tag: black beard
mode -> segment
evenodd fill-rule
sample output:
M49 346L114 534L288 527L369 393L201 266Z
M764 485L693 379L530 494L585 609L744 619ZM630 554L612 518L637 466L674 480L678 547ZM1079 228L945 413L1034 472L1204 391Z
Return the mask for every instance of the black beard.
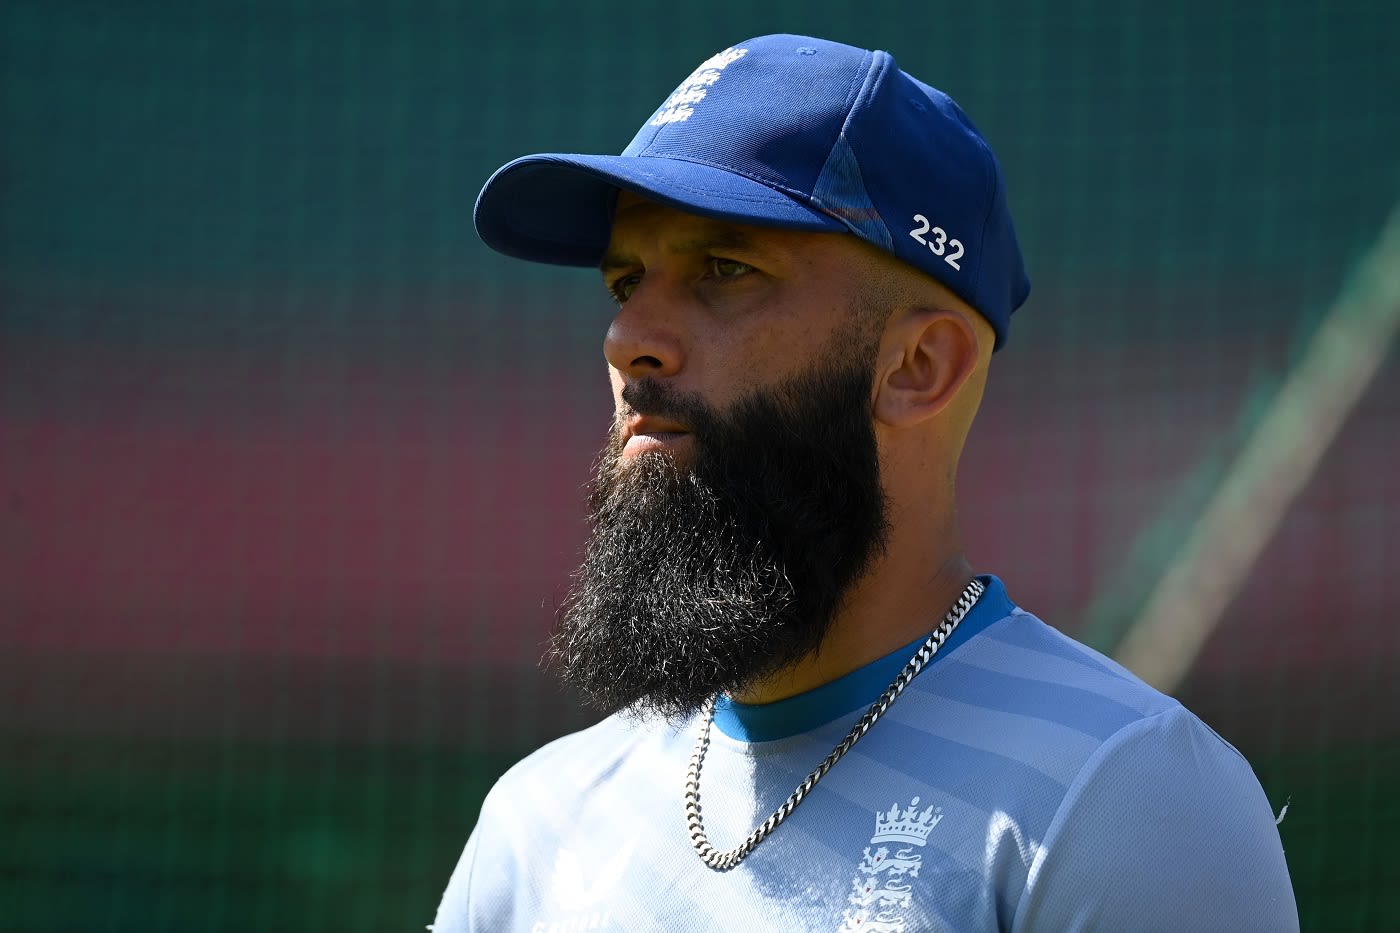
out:
M676 421L692 430L694 461L687 468L666 452L649 452L621 461L622 436L617 422L597 465L590 498L593 528L581 567L561 608L551 651L563 677L597 709L677 720L697 712L716 693L738 691L818 650L849 588L883 549L887 525L870 404L872 366L847 347L832 350L816 366L771 390L749 395L722 413L653 379L630 384L622 397L635 413Z

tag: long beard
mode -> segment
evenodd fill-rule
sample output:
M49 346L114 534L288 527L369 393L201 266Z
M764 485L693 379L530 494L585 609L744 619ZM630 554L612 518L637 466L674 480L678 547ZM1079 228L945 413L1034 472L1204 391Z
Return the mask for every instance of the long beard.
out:
M682 422L692 430L694 460L688 467L660 450L622 460L622 439L617 424L600 458L591 489L592 533L579 571L561 609L551 652L564 679L598 709L677 719L692 714L718 692L736 692L818 650L846 593L884 546L887 520L870 409L870 364L834 348L818 365L772 390L750 395L723 413L651 379L633 383L622 396L634 412Z

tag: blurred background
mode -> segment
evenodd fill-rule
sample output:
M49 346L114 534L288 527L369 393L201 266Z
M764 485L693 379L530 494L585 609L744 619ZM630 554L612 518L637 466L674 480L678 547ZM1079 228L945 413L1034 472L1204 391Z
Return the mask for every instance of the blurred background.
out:
M1000 154L1035 288L994 363L990 391L964 461L962 514L975 566L1001 575L1020 604L1106 652L1116 652L1176 566L1224 578L1223 597L1170 689L1249 757L1274 803L1306 930L1400 929L1400 693L1394 672L1400 657L1400 356L1381 327L1324 366L1314 411L1284 391L1332 321L1394 318L1395 306L1346 300L1399 261L1376 246L1400 196L1400 7L1391 2L881 3L716 0L697 9L621 2L234 0L8 0L0 6L0 931L411 931L429 923L488 785L525 751L591 720L537 665L584 532L584 484L610 410L600 347L610 305L595 275L510 261L481 247L469 221L476 192L495 167L527 151L615 152L701 59L748 36L791 30L892 51L903 67L957 97ZM1268 487L1270 464L1296 464L1294 490L1237 513L1260 518L1258 554L1212 559L1199 534L1221 491ZM1327 388L1350 377L1353 391L1337 404Z

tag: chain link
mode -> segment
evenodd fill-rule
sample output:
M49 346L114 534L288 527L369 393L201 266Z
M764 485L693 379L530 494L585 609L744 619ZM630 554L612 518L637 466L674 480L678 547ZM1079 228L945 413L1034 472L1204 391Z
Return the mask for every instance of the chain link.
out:
M703 710L703 723L686 773L685 806L688 831L694 849L708 867L717 871L728 871L736 866L789 816L815 786L848 751L864 736L936 654L985 591L985 586L974 578L961 594L941 623L921 645L890 685L855 724L847 735L797 787L781 805L738 846L726 851L718 850L711 844L705 831L701 809L699 783L703 762L709 746L715 699L709 700Z

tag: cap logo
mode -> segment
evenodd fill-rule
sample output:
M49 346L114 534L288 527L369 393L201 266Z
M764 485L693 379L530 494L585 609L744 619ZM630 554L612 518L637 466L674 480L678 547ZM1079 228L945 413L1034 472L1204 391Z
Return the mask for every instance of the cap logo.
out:
M725 68L747 54L747 49L731 47L708 58L687 77L666 100L650 122L651 126L659 127L688 120L694 112L694 106L707 96L709 88L719 81Z

